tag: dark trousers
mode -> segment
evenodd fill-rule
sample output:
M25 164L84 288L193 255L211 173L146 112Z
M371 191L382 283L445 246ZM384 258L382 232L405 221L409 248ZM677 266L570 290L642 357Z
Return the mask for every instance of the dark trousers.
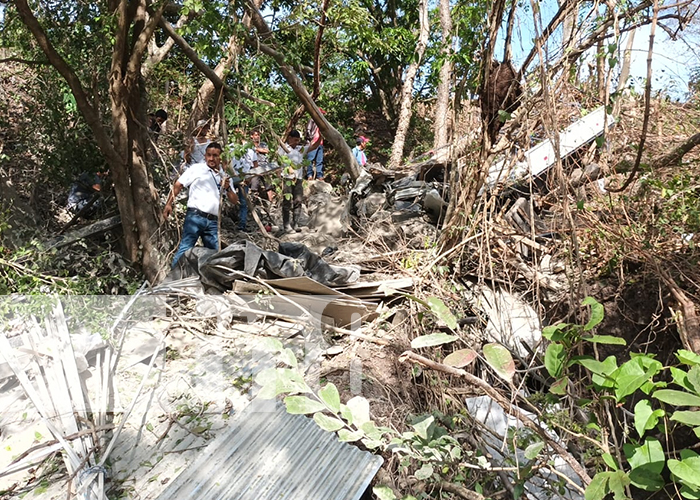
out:
M301 208L303 200L303 179L284 179L282 209L283 207L283 211L288 213L292 208L295 210Z

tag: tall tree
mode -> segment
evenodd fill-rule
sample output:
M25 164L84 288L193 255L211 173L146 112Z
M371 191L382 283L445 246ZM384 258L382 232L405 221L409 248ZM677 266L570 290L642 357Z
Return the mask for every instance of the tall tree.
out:
M161 221L157 193L147 170L146 157L146 111L143 107L141 69L144 54L167 2L163 2L151 18L147 20L146 1L109 0L106 12L100 12L108 19L114 18L111 34L114 40L108 81L111 118L111 128L103 122L99 106L99 96L89 90L91 86L82 83L76 71L54 46L56 40L51 40L26 0L17 0L14 4L21 19L51 64L67 83L75 99L77 106L93 133L99 148L110 168L122 222L127 257L133 262L141 264L144 273L151 282L159 280L163 269L161 256L153 240ZM51 23L51 12L47 10L43 14ZM96 4L96 9L104 5Z
M412 114L413 92L414 81L422 60L427 45L429 33L429 21L427 0L419 0L419 31L414 58L406 72L402 88L397 127L389 163L390 168L399 166L402 161L405 141L409 126Z
M440 69L436 100L434 120L434 141L433 146L435 150L442 148L448 144L449 140L449 129L452 123L452 114L450 108L450 94L452 86L453 73L452 52L452 19L450 5L450 0L440 0L439 5L439 14L441 30L441 52L440 57L442 63Z

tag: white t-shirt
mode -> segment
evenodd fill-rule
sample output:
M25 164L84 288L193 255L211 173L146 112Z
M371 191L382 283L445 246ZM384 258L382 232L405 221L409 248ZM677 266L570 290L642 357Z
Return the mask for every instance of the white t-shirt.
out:
M217 174L208 166L204 162L191 165L178 179L180 183L189 188L188 208L195 208L201 211L214 215L218 215L219 209L219 188L221 184L222 172L221 168Z
M278 148L277 154L287 156L291 160L294 165L301 165L294 173L294 175L284 175L285 178L289 178L304 179L304 167L302 163L310 146L296 146L296 148L292 148L287 144L287 148L291 150L287 153L282 147Z

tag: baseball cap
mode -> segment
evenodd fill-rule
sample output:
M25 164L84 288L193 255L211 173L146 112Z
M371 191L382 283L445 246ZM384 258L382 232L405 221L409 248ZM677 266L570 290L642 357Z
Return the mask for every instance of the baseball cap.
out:
M359 138L362 143L366 143L370 141L369 140L367 137L361 136Z
M208 120L204 119L202 119L198 121L195 128L201 128L207 125L208 124Z

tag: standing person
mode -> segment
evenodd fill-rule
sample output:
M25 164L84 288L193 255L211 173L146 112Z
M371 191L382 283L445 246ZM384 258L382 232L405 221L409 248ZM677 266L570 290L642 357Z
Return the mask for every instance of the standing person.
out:
M251 133L250 137L253 145L253 149L257 157L257 164L255 168L266 166L268 162L267 157L269 150L267 143L261 141L260 132L255 128ZM264 189L266 198L270 201L272 201L272 189L265 180L264 175L255 175L250 180L250 188L254 193Z
M207 147L205 153L205 163L197 163L192 165L175 181L172 191L164 208L163 214L166 220L173 211L173 202L184 187L189 187L189 193L186 216L184 221L181 241L173 260L172 267L174 267L182 255L196 244L200 236L205 247L212 249L218 249L218 219L220 200L220 188L225 189L228 198L231 203L238 204L238 197L230 185L230 180L224 174L221 164L221 158L222 146L216 142L212 142Z
M306 159L310 162L307 173L307 179L313 181L314 177L318 180L323 180L323 169L324 153L323 140L321 136L319 128L313 119L310 119L307 125L306 132L306 140L311 144L312 144L320 140L318 148L311 150L307 153ZM320 112L325 115L326 113L323 109L319 108ZM314 165L315 167L315 177L314 174Z
M211 141L210 141L208 136L209 132L209 124L207 120L199 120L193 132L193 136L181 154L181 159L185 169L189 168L192 165L205 162L205 153Z
M253 179L248 180L250 171L258 168L258 154L257 149L253 144L253 147L247 149L241 160L234 160L234 169L240 180L235 186L239 200L239 221L238 230L242 232L247 232L247 226L248 210L249 210L247 197L249 190L249 184ZM258 135L258 143L259 141L259 133Z
M282 203L283 219L283 228L285 232L299 231L299 222L303 197L304 158L320 146L320 139L309 145L303 147L300 145L301 139L301 134L296 130L292 130L287 137L286 146L286 150L282 146L277 150L278 155L288 157L293 166L284 167L282 171L283 185L283 199ZM293 209L293 214L289 214Z
M363 136L359 136L356 140L356 146L351 150L360 167L364 167L367 162L366 156L364 150L369 139Z

